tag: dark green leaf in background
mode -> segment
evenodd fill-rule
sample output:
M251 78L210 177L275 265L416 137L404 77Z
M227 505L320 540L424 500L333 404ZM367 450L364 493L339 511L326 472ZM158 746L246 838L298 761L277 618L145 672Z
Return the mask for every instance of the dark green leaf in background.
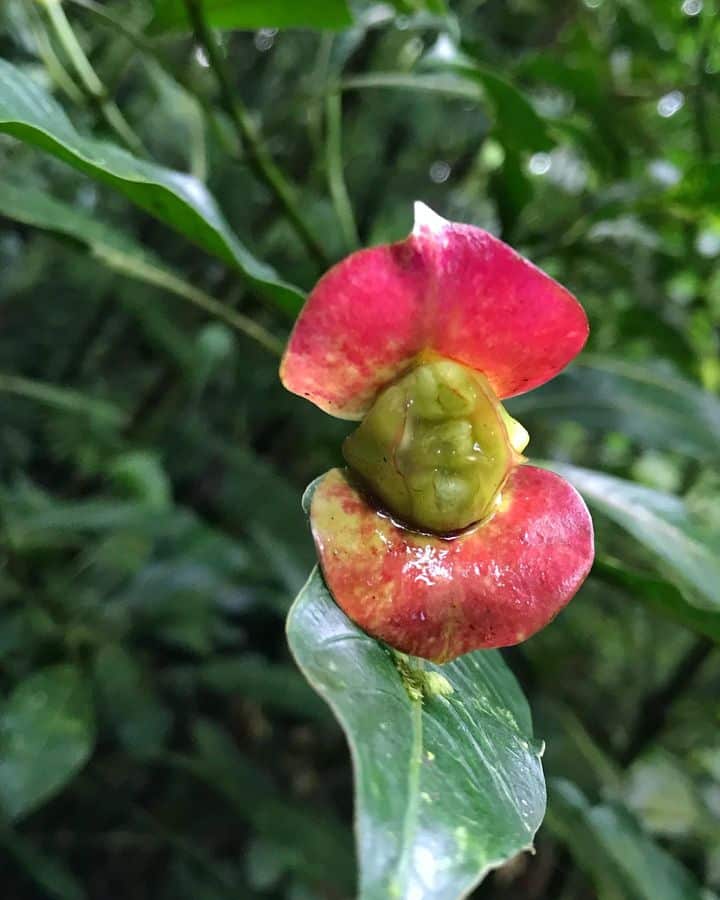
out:
M330 876L349 894L352 882L352 857L349 836L332 818L317 813L309 818L303 806L293 802L281 792L264 772L239 752L229 734L210 720L198 719L195 724L193 734L196 749L193 757L179 761L188 771L210 784L233 809L236 815L253 825L257 833L276 844L288 858L293 868L311 877L320 878Z
M689 603L680 589L670 582L630 568L606 557L601 557L595 561L593 571L596 576L609 583L627 589L633 597L644 603L649 609L715 641L720 644L720 613L713 609L704 609Z
M31 811L64 787L83 766L92 752L94 741L94 723L89 689L82 672L70 663L40 670L18 684L0 709L0 807L9 818L17 818Z
M206 187L192 176L137 158L115 145L80 135L63 110L45 90L22 71L4 60L0 60L0 129L55 156L84 173L119 190L135 203L221 259L239 269L254 288L289 311L297 311L302 301L302 293L279 279L271 267L253 257L232 232Z
M203 0L202 4L208 23L213 27L223 29L295 28L340 29L353 24L347 0ZM183 0L155 0L155 16L150 29L155 32L185 28L189 28L186 8Z
M491 870L521 851L529 849L544 812L545 790L540 760L541 745L534 739L528 706L498 652L475 652L442 667L396 655L353 625L333 601L316 569L290 611L287 628L290 646L304 674L334 710L346 733L354 761L360 873L360 899L385 900L391 897L446 900L464 895Z
M609 518L654 554L670 576L688 589L687 597L691 604L720 615L720 534L716 528L699 520L691 514L681 499L610 475L565 464L554 463L549 467L569 480L585 498L591 507Z
M94 667L94 677L98 692L102 700L102 707L119 741L129 754L138 758L151 758L161 751L168 736L172 723L172 718L167 708L163 705L148 678L141 668L137 660L120 645L107 645L98 652Z
M547 822L551 830L563 839L580 867L592 876L598 891L599 900L700 900L704 895L694 878L686 869L652 840L626 811L617 805L603 804L592 806L575 786L563 779L552 779L549 784L550 792Z
M510 401L507 406L519 418L536 415L550 421L576 421L595 431L603 433L614 430L627 435L643 446L678 451L699 460L716 460L720 443L720 399L664 367L584 354L581 360L540 389Z
M44 891L42 896L56 900L85 900L87 895L82 886L73 873L58 859L42 852L29 840L25 839L10 829L0 826L0 848L13 858L33 882Z
M124 276L168 291L187 300L214 316L224 320L274 353L279 354L283 347L282 343L251 319L233 310L189 283L180 273L161 261L151 252L137 243L132 238L100 221L98 217L67 203L57 200L43 191L31 186L14 184L0 180L0 214L17 221L75 239L87 247L100 262ZM117 300L133 309L133 297L123 293ZM190 365L191 361L182 352L178 354L181 364ZM284 310L292 314L296 309L292 304Z

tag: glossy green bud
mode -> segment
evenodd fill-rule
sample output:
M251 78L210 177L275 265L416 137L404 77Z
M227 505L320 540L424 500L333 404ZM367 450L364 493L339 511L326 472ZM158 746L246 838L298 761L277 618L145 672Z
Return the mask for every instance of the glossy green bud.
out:
M526 430L508 415L482 375L458 363L442 358L421 359L416 366L380 393L360 426L344 441L343 450L346 461L384 508L397 519L424 531L445 534L462 529L487 517L491 512L510 469L520 461L520 454L528 439Z

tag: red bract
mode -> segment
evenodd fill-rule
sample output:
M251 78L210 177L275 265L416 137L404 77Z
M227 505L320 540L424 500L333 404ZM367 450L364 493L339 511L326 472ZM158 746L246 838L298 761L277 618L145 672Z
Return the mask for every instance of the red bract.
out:
M334 416L360 420L380 390L427 348L483 373L500 399L523 393L551 379L582 349L588 334L587 318L581 306L569 292L501 241L480 228L446 222L421 204L416 205L416 226L406 241L356 252L331 269L314 288L296 324L280 370L284 385Z
M376 511L338 468L330 471L315 488L311 503L311 525L326 580L341 607L360 627L401 651L442 662L474 649L507 646L519 643L546 625L574 595L588 573L593 557L592 525L584 503L572 486L554 473L526 465L514 468L506 483L494 517L453 540L411 532Z
M588 573L593 557L592 523L582 499L570 485L549 472L523 465L524 430L504 413L499 400L538 386L559 372L581 349L588 334L587 316L570 293L506 245L478 227L448 223L418 203L414 231L404 242L357 252L333 268L319 282L298 319L280 369L284 385L335 416L365 420L344 450L355 472L330 471L316 487L310 509L312 529L325 579L338 604L362 628L399 650L442 662L474 649L509 645L522 641L547 624L572 597ZM438 527L461 529L452 534L427 534Z

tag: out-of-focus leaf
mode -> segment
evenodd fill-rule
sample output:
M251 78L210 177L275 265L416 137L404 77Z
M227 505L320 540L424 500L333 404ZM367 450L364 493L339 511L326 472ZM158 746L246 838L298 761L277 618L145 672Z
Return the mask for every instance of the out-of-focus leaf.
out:
M157 755L162 749L172 723L172 718L168 710L161 702L145 674L130 654L121 645L107 645L99 651L95 661L94 677L102 703L102 713L110 722L120 742L130 754L138 758L149 758Z
M86 896L85 890L72 873L56 858L46 855L30 842L8 828L0 827L0 846L44 892L42 896L56 900L83 900Z
M155 513L144 504L99 499L55 504L50 502L31 504L10 496L5 500L4 517L6 537L16 551L27 552L43 547L71 547L83 544L88 534L123 529L141 530L152 526L155 520L163 520L165 516Z
M520 154L509 148L505 152L503 163L490 176L490 188L498 210L498 214L502 228L502 236L507 239L511 239L512 233L523 210L532 198L533 193L532 184L525 173L521 160Z
M681 498L659 492L616 477L566 464L552 463L547 466L569 480L580 491L592 508L602 513L629 533L645 547L657 556L668 575L690 590L687 595L689 602L709 612L720 615L720 533L692 517Z
M424 62L436 69L449 72L465 81L478 84L493 106L497 133L502 142L515 150L544 151L551 150L554 144L545 121L526 98L515 86L486 67L479 65L460 51L447 35L441 35L436 44L424 58Z
M217 441L218 454L229 470L222 496L218 499L229 522L239 522L291 592L297 591L304 581L314 559L312 543L307 534L307 525L296 492L283 477L256 454L244 448L228 448Z
M0 394L7 393L36 401L45 405L90 418L114 428L119 427L124 424L126 417L123 411L113 404L71 389L0 372Z
M720 162L703 162L692 166L685 174L682 179L672 192L672 199L681 204L686 206L696 214L698 207L707 206L711 211L716 211L720 202Z
M439 16L446 15L448 11L445 0L390 0L393 7L399 12L406 14L412 14L423 10Z
M361 900L409 897L455 898L465 894L493 868L530 846L545 809L545 787L539 758L541 747L533 738L528 706L498 652L475 652L442 667L396 655L353 625L335 604L316 569L292 608L288 618L288 640L297 661L310 683L332 707L347 735L355 765Z
M286 310L298 311L303 294L297 289L281 281L272 268L253 257L232 232L206 187L193 177L135 157L115 145L81 135L55 100L23 71L0 59L0 130L55 156L84 173L117 189L135 203L240 271L254 288Z
M700 785L696 783L686 762L658 748L636 761L628 774L627 783L623 796L625 805L645 826L654 835L660 835L670 838L685 838L709 825L710 833L720 836L720 829L703 801Z
M0 807L7 816L14 819L30 812L64 787L83 766L92 752L94 741L94 721L89 689L80 670L68 663L40 670L16 686L0 710Z
M197 668L196 673L199 680L209 688L226 693L236 693L277 710L286 712L301 718L327 721L329 714L326 706L310 688L294 667L271 662L258 655L247 654L241 657L215 660Z
M650 609L694 631L720 643L720 616L718 612L701 609L688 603L683 594L676 586L660 578L653 577L641 572L632 570L609 559L602 558L596 560L593 571L596 576L614 585L626 588L633 598L641 601Z
M295 0L241 0L235 3L224 0L201 0L208 23L214 28L227 29L292 28L296 27L337 30L352 25L352 17L346 0L312 0L306 3ZM187 11L183 0L155 0L155 15L150 30L155 32L189 28Z
M399 72L375 72L346 78L340 84L342 90L348 90L372 88L386 88L443 94L469 100L477 101L482 99L482 94L477 85L454 75L432 74L410 74Z
M692 875L648 836L627 811L617 806L604 804L592 806L575 786L563 779L552 779L550 786L547 826L566 845L578 864L595 882L600 900L702 900L703 893Z
M116 488L128 497L155 509L162 510L170 507L172 500L172 487L159 458L148 451L131 451L117 456L112 462L109 468L109 474Z
M163 262L128 236L108 226L92 215L74 206L57 200L42 191L27 185L21 186L0 180L0 214L21 222L73 238L89 248L96 258L111 269L127 277L171 292L185 299L214 316L221 318L277 354L282 352L282 344L249 318L232 310L186 281L181 274ZM192 365L191 353L180 349L174 353L185 368ZM138 312L132 297L120 297L119 302ZM148 312L143 303L140 318L148 318ZM294 305L286 307L286 312L292 313L297 310ZM172 343L182 348L181 336ZM172 325L165 325L165 332Z
M181 762L188 770L214 787L232 806L236 813L251 824L258 834L292 852L288 856L294 869L322 881L330 880L347 891L352 883L352 853L348 834L335 822L317 810L309 817L305 807L295 804L282 794L269 777L241 754L228 734L209 720L197 719L193 731L196 747L196 755Z
M720 400L691 382L661 368L610 358L584 356L583 360L530 395L513 399L508 405L512 413L520 418L537 414L547 420L572 420L599 431L618 430L647 447L681 452L701 461L716 461L720 444Z

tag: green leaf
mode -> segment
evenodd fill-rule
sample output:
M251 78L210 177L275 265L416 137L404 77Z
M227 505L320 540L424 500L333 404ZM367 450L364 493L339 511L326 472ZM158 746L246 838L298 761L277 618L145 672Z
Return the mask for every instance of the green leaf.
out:
M88 396L75 390L0 372L0 393L7 393L33 400L45 405L90 418L111 428L120 428L126 421L126 414L114 404Z
M64 787L83 766L92 752L94 741L93 713L89 689L80 670L68 663L38 671L15 688L0 711L0 808L11 818L17 818L35 809Z
M267 705L271 709L307 719L327 721L329 716L327 708L307 684L294 667L280 663L272 663L260 655L247 653L239 657L216 659L193 670L202 684L213 690L225 693L237 693L258 703Z
M529 707L498 652L475 652L442 667L396 655L353 625L335 604L316 569L290 611L287 628L291 651L311 684L331 706L346 732L354 762L360 869L360 900L420 897L451 900L470 891L489 871L524 849L529 849L544 812L545 791L540 759L540 745L533 739Z
M15 184L0 180L0 214L28 225L45 229L76 240L88 248L101 263L124 276L170 292L192 303L206 312L225 321L276 354L282 354L283 344L250 318L228 307L185 280L183 276L125 234L108 226L89 213L54 198L32 186ZM118 297L118 301L132 311L137 309L137 299L129 292ZM175 353L185 370L193 364L189 354L180 349ZM150 316L145 302L140 304L143 322ZM170 327L162 316L163 333ZM296 311L293 305L285 310L291 314ZM173 340L173 346L180 345L181 341Z
M553 779L550 784L550 792L547 825L567 846L579 865L595 882L600 900L702 900L702 891L690 873L643 832L631 815L619 806L604 804L592 806L575 786L563 779Z
M297 312L303 300L302 292L280 280L272 268L256 259L239 241L231 230L206 187L194 177L133 156L115 145L80 135L63 110L45 90L22 71L4 60L0 60L0 130L55 156L82 172L117 189L133 202L241 272L251 286L286 310Z
M400 72L373 72L345 78L341 81L340 86L343 91L371 89L375 88L386 89L396 89L441 94L477 102L482 99L482 93L475 84L466 80L453 75L433 74L411 74Z
M162 750L172 724L172 717L169 711L161 702L146 674L132 656L121 645L106 645L96 655L93 675L103 702L102 712L109 721L121 744L129 754L137 758L152 758Z
M435 69L449 72L467 82L478 84L493 106L495 114L496 130L501 141L515 150L544 151L550 150L554 145L546 123L523 94L512 84L488 68L480 65L460 51L447 35L441 35L435 45L425 57L424 62Z
M71 872L57 859L42 852L29 841L8 828L0 827L0 844L22 869L44 892L42 897L51 897L55 900L83 900L87 896L82 886Z
M593 570L595 576L606 582L626 589L633 598L641 601L651 610L717 642L720 643L720 616L718 612L705 610L689 604L680 590L669 582L629 568L606 557L596 559Z
M275 843L285 851L293 868L311 878L323 881L331 880L343 888L343 896L348 896L352 878L352 856L349 836L339 822L316 809L309 817L306 807L294 802L276 787L271 778L239 752L229 734L209 720L196 718L193 730L196 752L194 757L179 762L192 773L213 786L243 820L247 821L258 834Z
M615 359L584 355L583 359L551 382L526 397L514 399L508 404L512 414L519 417L536 415L550 421L571 419L599 432L614 430L624 433L644 446L683 453L702 461L716 460L720 441L720 400L692 383L663 368Z
M204 11L208 22L213 28L228 29L291 28L296 27L337 30L350 26L352 22L352 17L346 0L312 0L306 3L295 0L210 0L203 0ZM155 16L151 25L151 32L189 28L187 13L183 0L155 0Z
M0 828L0 845L35 883L44 890L43 896L57 900L84 900L86 893L75 877L59 859L46 855L30 842L8 828Z
M657 557L669 576L688 589L687 600L693 605L720 614L720 535L712 526L701 521L691 514L681 499L610 475L565 464L553 463L547 466L569 480L580 491L592 508L602 513L630 534Z

